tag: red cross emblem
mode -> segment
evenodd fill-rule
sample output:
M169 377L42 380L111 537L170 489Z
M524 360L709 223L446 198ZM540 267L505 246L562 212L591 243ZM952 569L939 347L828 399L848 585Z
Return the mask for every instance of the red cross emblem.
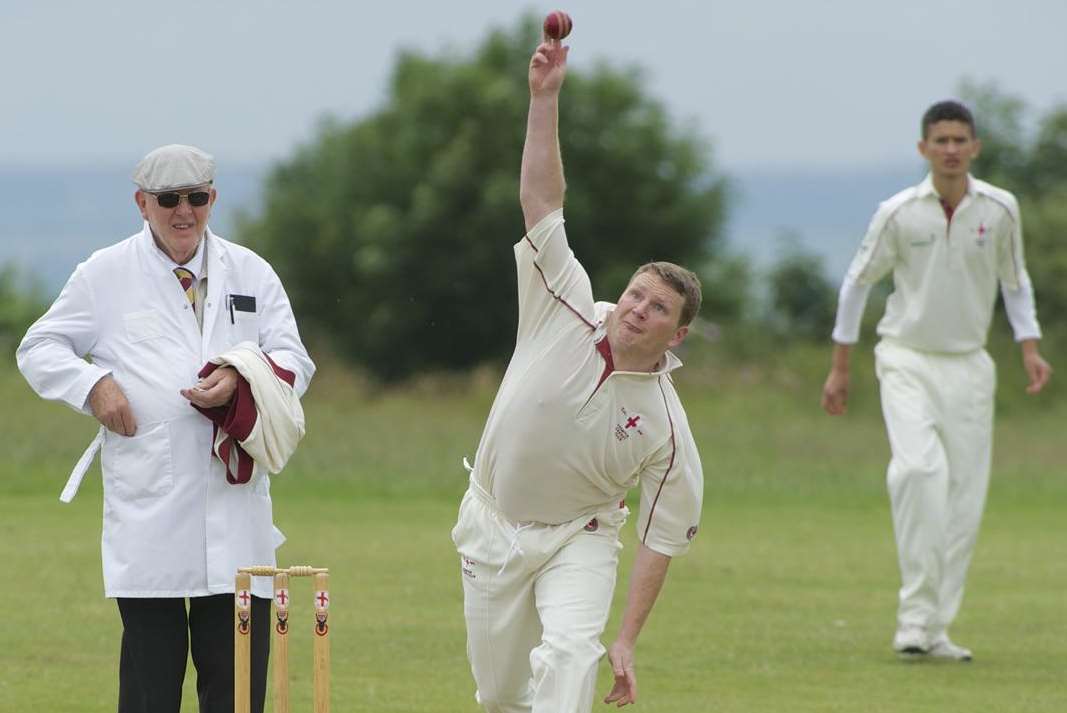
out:
M246 607L249 605L250 597L250 593L246 590L242 590L238 593L237 598L240 602L242 606Z
M284 607L287 603L288 599L286 589L279 589L276 593L276 599L279 605Z
M987 232L986 228L982 222L977 230L979 238L982 238L985 234Z
M320 591L315 595L315 600L318 606L322 608L327 608L329 603L329 597L327 591Z
M636 427L639 420L641 416L637 415L629 418L628 419L625 426L627 429Z

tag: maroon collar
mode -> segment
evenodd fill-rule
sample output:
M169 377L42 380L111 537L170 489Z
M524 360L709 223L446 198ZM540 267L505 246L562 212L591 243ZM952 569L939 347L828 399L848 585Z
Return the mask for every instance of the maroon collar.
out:
M597 350L601 355L605 363L605 367L599 380L597 385L597 389L615 369L610 343L606 334L602 339L595 344Z

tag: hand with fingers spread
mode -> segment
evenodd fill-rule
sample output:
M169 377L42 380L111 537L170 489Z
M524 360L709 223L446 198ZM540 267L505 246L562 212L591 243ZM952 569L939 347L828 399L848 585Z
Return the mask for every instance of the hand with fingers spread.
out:
M198 382L194 387L181 390L181 395L197 406L208 408L222 406L228 403L232 397L236 389L239 376L233 367L219 367Z
M536 96L544 94L551 95L558 94L565 78L567 57L570 48L561 44L559 40L545 38L537 48L532 56L529 69L529 83L531 94Z
M609 649L608 656L612 667L614 678L614 684L611 690L604 699L604 703L615 703L618 708L637 701L637 686L634 659L634 651L633 646L617 640Z
M126 436L133 436L136 431L136 422L130 405L124 393L115 380L111 375L106 375L97 382L90 392L88 399L90 410L100 423L115 433Z

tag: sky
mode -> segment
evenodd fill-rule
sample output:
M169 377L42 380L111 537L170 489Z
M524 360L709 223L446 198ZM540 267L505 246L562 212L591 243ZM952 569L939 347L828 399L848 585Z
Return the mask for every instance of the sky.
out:
M47 167L86 165L130 166L155 145L176 142L200 145L223 162L259 163L289 156L295 146L312 138L324 114L353 120L380 107L397 52L406 49L430 54L470 51L492 26L511 26L524 10L541 15L558 6L493 0L360 2L356 0L147 2L140 0L5 2L0 3L0 66L5 67L0 95L0 166ZM570 60L577 69L601 60L644 69L648 89L680 124L695 124L712 143L717 162L725 168L820 169L914 163L918 117L931 102L953 95L962 77L995 82L1040 113L1067 100L1066 2L1062 0L738 0L728 3L717 0L560 0L574 19Z

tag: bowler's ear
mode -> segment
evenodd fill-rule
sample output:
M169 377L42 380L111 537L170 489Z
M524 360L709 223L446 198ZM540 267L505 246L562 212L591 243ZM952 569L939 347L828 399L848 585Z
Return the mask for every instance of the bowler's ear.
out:
M678 328L668 344L668 348L674 348L682 343L689 332L689 326L687 325Z
M141 190L137 190L134 194L134 200L143 218L147 221L148 217L146 210L147 195Z
M972 159L978 158L981 152L982 147L982 143L980 139L975 138L973 142Z
M925 159L927 158L926 153L926 142L924 139L917 142L917 149L919 154Z

